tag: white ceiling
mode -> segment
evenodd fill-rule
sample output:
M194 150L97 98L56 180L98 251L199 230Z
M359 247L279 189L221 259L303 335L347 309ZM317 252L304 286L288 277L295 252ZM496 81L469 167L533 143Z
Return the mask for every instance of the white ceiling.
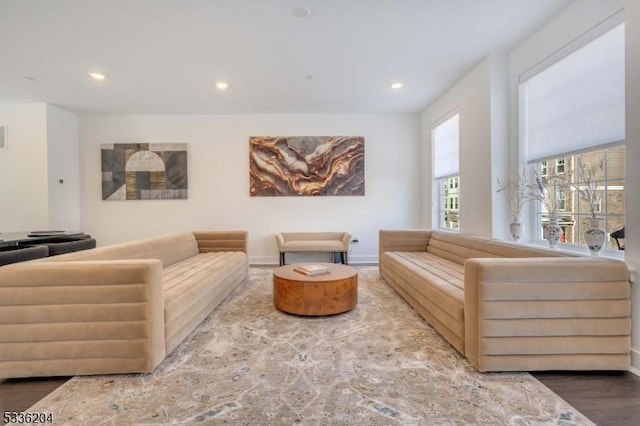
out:
M336 113L419 112L486 55L514 47L568 4L567 0L21 0L0 0L0 103L27 102L48 102L81 114L104 113L126 114L203 113ZM102 84L89 79L88 71L100 70L109 77ZM292 16L294 7L308 7L312 14L304 19ZM230 88L223 92L213 88L216 80L228 81ZM388 85L397 80L405 83L401 90L391 90Z

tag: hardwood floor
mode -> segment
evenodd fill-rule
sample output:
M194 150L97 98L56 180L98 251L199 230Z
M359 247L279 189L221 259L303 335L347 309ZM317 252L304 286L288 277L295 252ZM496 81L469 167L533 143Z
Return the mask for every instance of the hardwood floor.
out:
M640 425L640 377L628 372L536 372L532 375L599 426L605 426Z
M25 411L35 403L66 382L70 378L66 377L53 377L49 378L8 379L0 382L0 415L4 415L5 412L20 412Z
M537 372L531 374L599 426L633 426L640 425L640 378L628 372ZM68 380L65 376L54 378L26 379L10 379L0 383L0 414L9 411L24 411Z

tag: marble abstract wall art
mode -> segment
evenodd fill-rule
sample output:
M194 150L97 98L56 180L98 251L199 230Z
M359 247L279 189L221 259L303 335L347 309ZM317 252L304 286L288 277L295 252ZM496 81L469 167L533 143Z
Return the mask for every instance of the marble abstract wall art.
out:
M165 199L187 199L188 184L187 163L187 143L171 143L165 144L141 143L139 144L102 144L101 149L102 177L102 200L142 200Z
M323 136L277 137L258 136L250 138L250 196L353 196L364 195L364 138L348 136Z

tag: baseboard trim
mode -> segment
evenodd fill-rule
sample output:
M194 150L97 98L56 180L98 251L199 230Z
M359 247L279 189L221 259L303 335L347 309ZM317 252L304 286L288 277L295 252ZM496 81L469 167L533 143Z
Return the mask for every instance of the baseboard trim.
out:
M279 257L275 256L249 256L249 264L252 266L279 266Z
M354 265L377 265L378 263L378 256L376 255L349 255L349 264Z

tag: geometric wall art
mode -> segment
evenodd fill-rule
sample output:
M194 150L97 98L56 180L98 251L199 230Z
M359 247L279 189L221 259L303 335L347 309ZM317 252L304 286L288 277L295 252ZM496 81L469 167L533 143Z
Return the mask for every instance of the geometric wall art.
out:
M115 144L101 144L102 184L102 200L144 200L167 199L187 199L188 185L187 160L187 143L139 143L135 144L117 143Z
M285 137L256 136L249 139L250 181L250 196L364 196L364 138L351 136L307 136Z

